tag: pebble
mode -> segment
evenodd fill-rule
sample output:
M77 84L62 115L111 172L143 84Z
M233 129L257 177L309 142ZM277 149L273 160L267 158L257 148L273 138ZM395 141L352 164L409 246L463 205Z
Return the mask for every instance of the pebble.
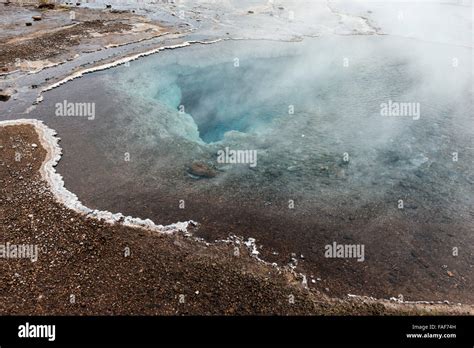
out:
M194 176L204 178L211 178L215 177L217 173L216 172L212 167L203 162L197 161L196 160L188 169L188 173L192 174Z

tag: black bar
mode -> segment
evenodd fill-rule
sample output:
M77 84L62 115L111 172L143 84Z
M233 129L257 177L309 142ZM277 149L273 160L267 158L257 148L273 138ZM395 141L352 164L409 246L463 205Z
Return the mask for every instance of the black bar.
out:
M66 344L131 344L135 345L151 343L168 344L213 344L226 345L231 343L240 344L317 344L384 344L424 346L444 345L473 347L474 339L474 316L460 317L445 316L423 317L137 317L33 317L11 316L0 318L0 344L2 348L12 345L38 343L51 345ZM49 342L47 338L18 338L19 326L27 323L39 325L55 325L55 342ZM408 338L406 334L456 334L456 338ZM427 325L425 331L419 328Z

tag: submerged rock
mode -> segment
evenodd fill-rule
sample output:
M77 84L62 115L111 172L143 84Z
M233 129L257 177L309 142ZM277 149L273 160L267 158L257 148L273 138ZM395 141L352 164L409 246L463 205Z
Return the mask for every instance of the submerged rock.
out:
M37 6L38 9L53 9L55 8L55 4L53 3L42 3Z
M199 178L212 178L216 176L217 174L216 170L209 165L203 162L199 161L194 161L188 169L188 172L191 176Z
M3 90L0 90L0 101L5 101L5 102L9 100L12 95L16 93L16 90L15 90L11 88L7 88Z

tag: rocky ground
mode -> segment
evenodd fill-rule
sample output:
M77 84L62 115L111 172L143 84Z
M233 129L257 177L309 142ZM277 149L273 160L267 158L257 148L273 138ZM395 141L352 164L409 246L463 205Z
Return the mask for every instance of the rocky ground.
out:
M148 39L162 35L168 30L155 22L143 16L136 15L131 11L110 9L106 8L99 10L62 5L52 5L48 7L29 6L25 7L7 3L0 5L0 26L2 27L0 49L0 71L5 72L10 72L18 69L27 71L36 70L72 59L82 53L102 49L108 46L116 46Z
M219 314L231 315L270 314L288 315L307 314L329 315L432 314L472 314L473 310L470 306L414 304L381 301L365 298L331 299L317 292L306 289L298 278L287 269L273 267L253 258L245 246L229 243L208 244L180 233L163 234L117 224L113 225L75 212L58 203L39 171L46 154L34 127L30 125L0 127L0 244L28 244L38 246L38 259L34 262L29 259L6 257L0 258L0 314L36 314L158 314L162 315Z

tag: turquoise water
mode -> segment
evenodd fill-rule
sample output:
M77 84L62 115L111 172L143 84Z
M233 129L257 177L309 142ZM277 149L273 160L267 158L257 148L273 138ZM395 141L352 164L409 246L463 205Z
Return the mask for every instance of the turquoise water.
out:
M231 64L222 63L208 67L198 68L190 68L183 73L179 74L175 84L181 89L181 103L197 124L200 136L206 143L215 142L223 139L225 133L229 131L249 132L259 124L268 124L288 107L285 93L273 93L269 96L268 91L272 84L273 73L285 67L288 62L286 58L274 58L270 64L267 59L254 59L251 64L237 67Z

